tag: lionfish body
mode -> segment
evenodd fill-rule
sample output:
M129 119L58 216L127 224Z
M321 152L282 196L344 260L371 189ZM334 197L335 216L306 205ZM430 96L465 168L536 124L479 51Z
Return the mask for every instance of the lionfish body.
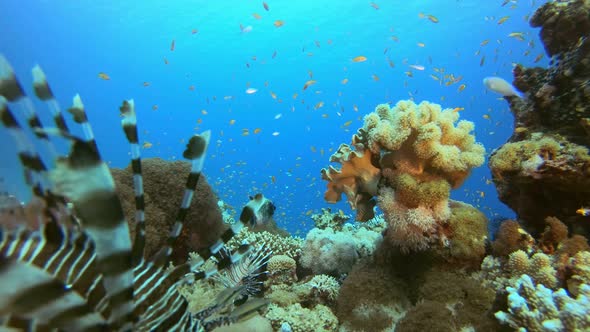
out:
M33 69L35 95L49 105L56 128L43 128L30 100L26 95L7 61L0 54L0 120L15 141L25 176L35 196L44 203L43 213L36 216L40 226L33 230L23 227L0 229L0 323L5 326L26 330L105 331L205 331L248 318L267 303L262 299L253 299L237 304L246 292L246 286L240 285L229 287L219 294L213 305L195 314L189 313L187 302L177 290L178 286L214 276L220 270L231 268L250 253L250 246L243 245L231 255L219 255L225 244L243 225L234 223L209 250L200 251L198 259L169 268L173 245L181 232L186 214L202 169L210 134L206 132L191 138L183 155L192 165L180 209L165 246L151 259L144 259L145 225L143 186L136 120L133 101L125 101L121 109L123 129L131 146L131 150L136 209L135 220L136 226L135 239L131 242L128 226L108 168L101 158L81 100L77 95L70 113L83 130L84 138L78 138L69 131L61 111L39 66ZM55 166L50 168L36 151L18 121L12 106L22 114L36 137L47 148ZM68 156L61 158L49 138L51 134L65 138L73 143ZM199 269L210 256L216 256L214 267L204 270Z

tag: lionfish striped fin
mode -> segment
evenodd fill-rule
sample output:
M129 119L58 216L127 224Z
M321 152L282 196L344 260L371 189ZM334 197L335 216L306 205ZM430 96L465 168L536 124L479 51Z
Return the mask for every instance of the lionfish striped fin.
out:
M75 232L65 229L61 229L59 240L54 238L48 239L56 231L48 232L44 227L54 227L54 224L47 224L39 231L31 231L22 229L2 233L0 244L0 282L3 286L0 292L0 315L10 313L13 318L34 319L34 326L40 324L65 329L83 330L92 327L105 327L107 322L105 312L98 309L101 300L107 294L97 281L97 275L92 266L94 259L94 248L92 242L84 233ZM15 323L7 322L10 327Z
M64 118L59 104L55 98L51 89L47 81L45 74L39 65L37 65L32 69L33 81L33 86L35 94L39 99L47 103L53 117L54 122L58 129L63 132L69 133L69 129Z
M133 178L135 201L136 208L135 215L136 230L135 231L135 237L132 248L132 259L134 267L138 265L144 260L145 236L145 204L140 149L138 139L137 122L134 104L134 100L124 101L120 109L121 114L123 117L122 122L122 126L126 137L131 146L131 162L133 174Z
M25 116L29 126L34 132L37 138L39 138L46 148L52 158L56 158L57 154L57 150L53 144L49 139L48 135L38 130L43 128L41 121L35 111L31 100L25 93L14 72L12 67L3 55L0 54L0 95L2 95L10 102L15 103L17 110Z
M183 157L191 161L191 170L187 180L181 206L177 214L175 222L169 235L165 246L156 253L152 260L156 266L164 266L169 263L172 252L172 247L181 233L187 213L190 207L195 190L203 168L206 152L210 138L211 131L206 131L199 135L195 135L189 139L186 149L183 153Z
M131 246L128 225L125 219L121 204L115 192L114 181L107 166L99 157L94 140L86 141L74 139L72 145L71 152L68 158L58 160L55 170L51 172L51 177L55 184L56 192L70 199L85 231L89 234L95 244L98 268L102 272L104 285L108 293L112 311L109 320L115 326L126 330L132 327L130 314L133 310L133 270L131 260Z
M100 158L100 154L96 143L94 133L92 127L88 121L88 119L81 97L77 93L73 98L72 106L67 111L73 116L73 120L77 123L81 125L83 132L83 137L86 142L92 147L98 157Z

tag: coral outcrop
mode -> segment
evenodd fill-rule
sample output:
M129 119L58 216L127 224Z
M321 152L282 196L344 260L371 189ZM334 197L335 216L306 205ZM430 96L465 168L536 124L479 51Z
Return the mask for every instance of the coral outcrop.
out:
M590 202L590 157L587 149L590 145L590 37L590 2L582 0L548 1L536 10L529 23L534 27L540 27L540 35L547 54L552 57L549 68L534 67L528 68L518 64L514 69L514 85L525 94L525 98L507 97L515 120L515 130L508 143L493 153L490 159L490 166L500 199L515 211L528 230L534 233L542 231L545 216L555 216L570 226L582 226L579 232L588 234L590 227L584 225L574 211Z
M390 242L404 251L427 249L434 242L445 244L448 236L444 233L445 224L451 216L449 202L450 190L459 187L473 168L483 164L485 148L474 140L472 121L459 120L459 113L428 102L417 104L411 101L400 101L392 109L386 104L378 105L375 111L364 117L364 124L352 138L352 147L344 143L329 160L343 165L340 170L331 166L322 170L322 178L328 182L325 198L328 202L338 202L342 193L346 195L351 206L357 209L356 220L365 221L373 217L373 207L376 201L389 225L388 234Z
M174 223L177 216L178 208L181 204L186 179L190 171L190 163L178 161L171 162L159 158L142 159L145 206L146 204L145 218L149 221L146 225L146 244L145 253L148 258L164 245L169 234L168 230ZM218 199L202 174L199 180L182 232L175 245L175 263L185 262L188 257L188 253L206 248L215 242L225 229L226 225L223 223L222 216L217 203ZM112 176L115 181L117 193L121 199L133 238L135 230L135 199L133 185L133 173L130 165L124 169L111 169Z

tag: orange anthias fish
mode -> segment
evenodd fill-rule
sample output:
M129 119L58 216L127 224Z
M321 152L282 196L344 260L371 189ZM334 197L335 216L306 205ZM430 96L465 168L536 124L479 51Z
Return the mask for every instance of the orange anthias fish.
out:
M363 56L357 56L352 59L353 62L363 62L367 60L367 57Z
M102 72L101 71L98 75L99 78L105 80L110 80L109 74L108 76L106 73Z
M278 27L282 27L284 25L284 21L280 20L276 20L273 24L274 24L274 26L278 28Z
M305 90L310 86L318 82L314 80L309 80L304 84L303 89L304 90Z

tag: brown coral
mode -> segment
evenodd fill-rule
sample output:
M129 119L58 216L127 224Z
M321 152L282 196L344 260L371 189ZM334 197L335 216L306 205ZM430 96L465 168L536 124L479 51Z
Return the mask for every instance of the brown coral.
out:
M164 244L168 236L168 231L175 221L181 202L186 179L190 171L190 165L185 162L177 161L171 162L156 158L150 158L142 161L146 208L145 214L148 221L146 228L146 256L151 256ZM221 235L225 228L217 203L217 197L208 184L204 175L201 175L186 219L185 226L174 248L176 255L173 259L177 263L186 261L189 251L197 251L211 245ZM126 217L129 222L131 233L135 233L135 201L133 187L133 178L131 166L124 169L110 169L116 184L117 192L121 199Z

